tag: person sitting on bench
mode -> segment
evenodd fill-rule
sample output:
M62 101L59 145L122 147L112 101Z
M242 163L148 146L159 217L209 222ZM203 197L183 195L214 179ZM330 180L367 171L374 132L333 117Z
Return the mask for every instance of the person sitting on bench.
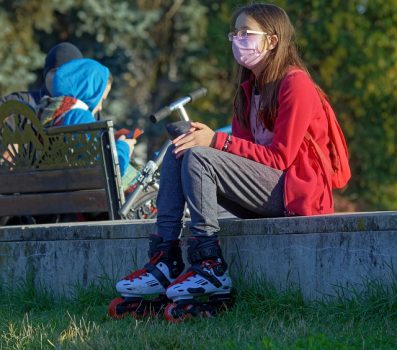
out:
M52 97L44 97L41 101L38 110L38 115L44 126L61 126L82 124L96 122L95 114L102 110L102 103L107 97L111 88L112 78L109 69L93 59L83 58L70 61L61 66L55 73L52 84ZM123 134L117 140L116 145L121 175L125 175L129 166L129 162L136 140L128 138Z
M41 98L46 95L50 96L51 94L52 79L57 69L63 64L75 59L83 58L83 55L77 47L71 43L67 42L61 42L50 49L45 59L43 70L44 85L40 89L36 90L23 91L13 92L5 96L0 98L0 105L10 100L18 100L30 105L34 110L40 102Z

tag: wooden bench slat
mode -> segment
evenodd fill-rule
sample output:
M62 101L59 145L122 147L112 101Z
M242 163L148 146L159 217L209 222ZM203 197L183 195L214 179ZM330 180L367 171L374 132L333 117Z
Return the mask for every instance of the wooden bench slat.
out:
M107 212L110 219L119 219L118 210L124 201L124 197L112 122L106 121L75 125L44 128L33 111L20 101L8 101L0 106L0 216L9 216L95 212ZM9 123L14 119L14 128L8 128Z
M78 190L82 189L87 190L104 188L105 183L100 166L90 168L86 167L84 168L75 168L59 170L50 170L8 173L0 173L0 194L25 193L56 192Z
M69 192L42 194L12 195L0 195L0 216L27 215L38 215L70 213L98 212L108 212L108 204L106 193L104 189L99 190L93 190Z

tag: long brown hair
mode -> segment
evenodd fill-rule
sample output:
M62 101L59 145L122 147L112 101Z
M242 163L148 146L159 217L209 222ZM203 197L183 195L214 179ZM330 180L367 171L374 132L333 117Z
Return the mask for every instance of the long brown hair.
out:
M234 27L237 17L243 13L255 20L268 35L277 35L278 42L275 48L269 51L264 60L260 62L262 70L260 75L257 79L258 88L261 95L261 103L258 117L262 124L269 130L273 130L278 108L278 94L280 83L290 67L294 67L303 70L309 74L304 63L298 54L295 41L294 29L290 21L288 16L284 10L272 4L253 4L238 8L233 15L232 20L232 26ZM246 128L249 126L245 117L245 97L244 93L240 87L241 83L251 78L253 73L248 69L239 65L237 76L238 87L234 101L234 112L241 125Z

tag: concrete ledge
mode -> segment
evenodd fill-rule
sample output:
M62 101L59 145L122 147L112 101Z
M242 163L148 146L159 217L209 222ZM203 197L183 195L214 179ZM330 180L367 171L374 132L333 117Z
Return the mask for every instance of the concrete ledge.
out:
M397 266L397 212L375 212L319 216L248 220L228 219L221 220L221 241L226 258L230 265L232 276L242 275L246 280L255 277L268 281L280 290L291 286L300 288L306 298L320 298L325 295L334 295L344 288L360 290L366 281L379 281L386 284L392 283L394 270ZM76 284L86 287L92 282L97 283L106 275L115 281L147 261L147 236L156 230L153 220L136 222L105 222L5 227L0 228L0 283L9 288L31 275L38 286L43 286L57 293L70 293Z

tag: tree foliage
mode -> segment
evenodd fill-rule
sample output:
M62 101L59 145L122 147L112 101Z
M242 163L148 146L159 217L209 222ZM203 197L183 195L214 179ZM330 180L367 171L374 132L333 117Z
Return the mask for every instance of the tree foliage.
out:
M41 70L46 52L59 41L68 40L79 46L85 55L99 60L110 68L115 79L107 110L120 124L144 126L149 136L163 134L163 128L148 127L146 115L199 86L206 86L209 90L208 98L188 107L195 119L208 123L213 128L221 126L230 121L234 83L234 63L226 34L230 28L230 16L236 6L249 1L173 0L129 0L0 0L1 45L0 94L42 84ZM297 31L298 42L303 56L315 81L327 92L340 120L348 140L353 171L353 180L344 194L355 200L368 202L375 209L394 209L397 204L397 129L395 125L397 82L397 30L395 25L397 18L397 0L353 0L348 2L341 0L280 0L275 2L287 10Z
M365 0L344 1L340 0L305 0L297 2L282 2L296 25L304 58L308 62L315 79L326 90L336 111L348 139L353 173L353 179L347 192L354 200L367 202L375 209L395 209L397 205L397 129L395 124L397 89L397 30L395 25L397 18L397 1Z

